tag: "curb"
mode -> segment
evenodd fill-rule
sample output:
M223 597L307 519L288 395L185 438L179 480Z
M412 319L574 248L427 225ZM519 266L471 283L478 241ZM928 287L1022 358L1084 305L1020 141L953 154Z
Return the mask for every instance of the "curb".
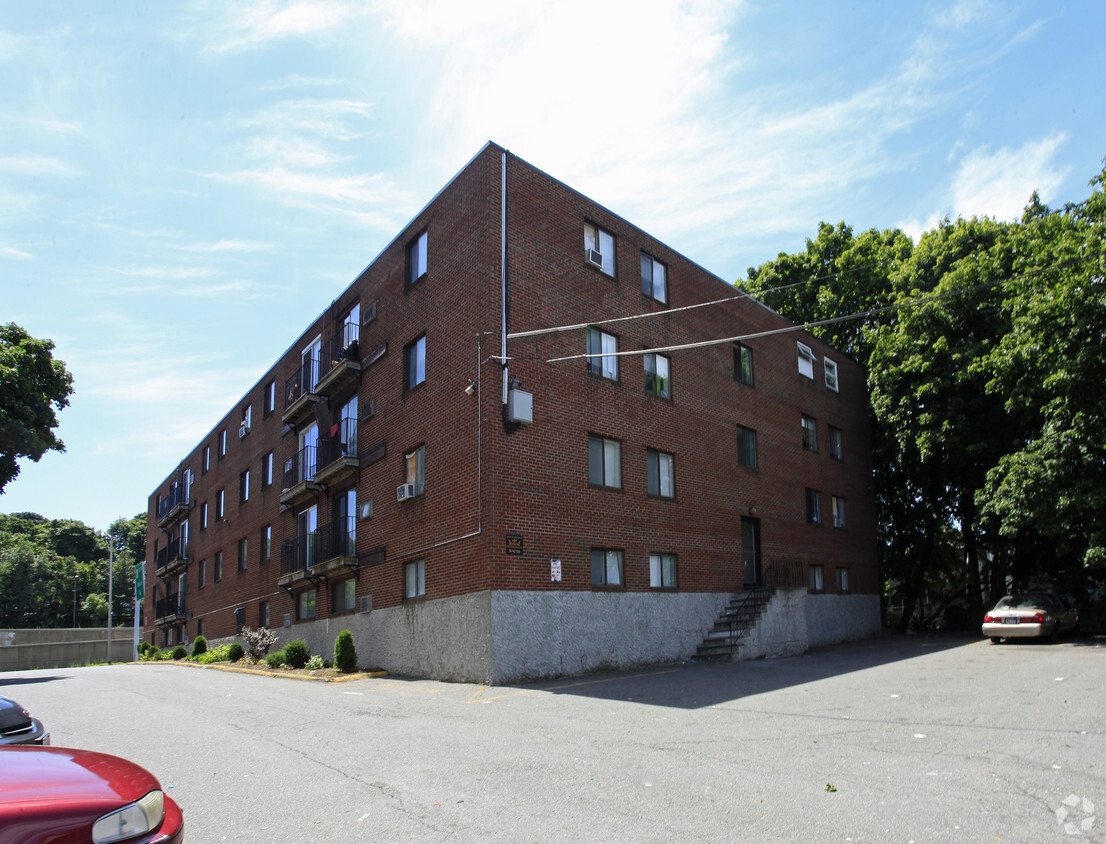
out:
M388 671L357 672L353 674L330 677L280 673L230 665L200 664L175 660L157 660L128 663L134 665L167 664L198 669L212 669L234 673L240 673L282 679L290 679L315 682L336 683L343 683L357 680L378 678L388 676Z

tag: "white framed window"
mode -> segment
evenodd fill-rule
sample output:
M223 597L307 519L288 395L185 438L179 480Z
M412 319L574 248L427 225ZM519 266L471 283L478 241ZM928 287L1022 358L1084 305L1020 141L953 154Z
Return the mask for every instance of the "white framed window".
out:
M243 572L247 569L248 553L248 540L244 538L239 539L237 544L238 550L238 558L237 569L239 572Z
M620 550L593 548L591 552L592 585L604 587L620 587L624 585L623 574L623 552Z
M203 450L202 459L202 467L201 469L202 473L206 473L210 467L210 446L205 446Z
M415 485L420 489L424 488L425 478L425 450L424 446L420 446L404 455L405 471L405 483Z
M425 560L422 559L404 564L404 599L410 599L425 596Z
M264 410L263 412L266 416L275 410L276 402L276 386L275 381L271 381L266 384L264 392Z
M274 454L271 450L262 457L262 487L270 486L273 482L274 470Z
M675 589L677 585L677 559L675 554L650 553L649 557L650 573L650 587L656 589Z
M206 560L201 560L199 564L198 575L198 588L204 588L206 584Z
M735 380L752 387L754 383L753 356L753 352L751 348L740 343L733 343L734 376Z
M757 438L756 431L739 425L737 428L738 438L738 465L755 468L757 465Z
M828 426L828 451L831 458L838 460L843 460L843 449L842 430L833 426Z
M587 331L587 368L590 373L612 380L618 381L618 357L614 355L618 352L618 342L615 336L594 327L589 327Z
M345 316L342 322L341 333L342 331L342 346L344 350L351 348L353 344L359 341L360 315L360 305L356 302Z
M333 585L332 596L332 605L331 609L332 613L340 613L352 611L356 605L356 580L350 578L338 582Z
M301 365L300 376L302 393L313 393L318 384L320 377L320 362L322 354L322 340L321 335L313 339L301 352Z
M817 437L817 427L815 418L805 415L801 415L802 439L802 444L804 449L813 451L817 451L818 446Z
M819 593L824 592L824 565L811 565L809 571L809 587L810 591Z
M250 486L250 475L249 470L245 470L240 475L240 503L244 503L249 500Z
M223 518L225 515L225 489L219 489L216 494L216 519Z
M404 386L405 390L410 390L426 381L426 336L424 335L405 346L405 375Z
M261 627L268 628L270 624L270 600L259 601L258 610L258 626Z
M419 280L426 274L428 267L428 233L425 229L413 240L408 244L406 252L406 284L410 286Z
M835 392L839 392L838 373L838 368L836 362L824 357L824 370L825 384L827 388Z
M651 449L647 449L647 489L649 495L667 498L674 498L674 455Z
M208 526L208 504L206 501L201 504L200 511L200 525L201 529L206 529Z
M647 253L641 252L641 285L642 293L663 304L668 304L666 276L666 266Z
M621 489L621 443L616 440L595 436L589 436L588 440L589 470L589 483L594 486L616 489Z
M260 535L260 560L262 563L267 562L271 559L272 547L272 525L266 525L261 528Z
M645 389L647 393L666 399L671 398L670 361L668 357L660 354L648 353L643 356L645 380Z
M814 376L814 364L815 356L811 348L803 343L799 342L797 346L798 372L803 376L813 380Z
M243 410L242 421L242 425L248 430L252 424L252 404L247 404Z
M223 552L221 551L215 553L213 560L213 576L215 582L220 582L222 579L223 565Z
M218 437L218 457L221 458L225 456L227 451L227 432L225 428L220 430Z
M585 262L611 277L615 276L615 245L613 235L593 224L584 223L584 240Z
M806 522L813 525L821 525L820 492L817 490L807 488L805 492L806 504Z
M848 568L836 568L837 590L840 593L847 593L850 591L849 572Z
M833 496L831 500L832 514L832 522L834 528L843 529L846 527L845 509L845 498L838 496Z
M297 594L297 620L301 621L312 620L316 618L317 610L317 589L311 588Z

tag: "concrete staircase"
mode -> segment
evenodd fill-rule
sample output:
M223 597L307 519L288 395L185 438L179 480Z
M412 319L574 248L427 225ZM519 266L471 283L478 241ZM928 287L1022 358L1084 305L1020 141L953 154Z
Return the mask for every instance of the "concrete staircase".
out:
M743 639L755 628L773 596L773 590L765 588L756 588L737 593L731 600L696 651L695 659L703 661L731 661L735 659Z

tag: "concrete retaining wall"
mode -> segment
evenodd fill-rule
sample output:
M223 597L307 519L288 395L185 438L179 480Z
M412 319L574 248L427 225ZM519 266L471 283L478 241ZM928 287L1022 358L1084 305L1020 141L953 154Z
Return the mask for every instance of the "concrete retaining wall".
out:
M60 668L109 662L107 628L64 628L60 629L10 629L0 631L0 671ZM134 660L134 640L132 628L113 628L110 662L128 662Z

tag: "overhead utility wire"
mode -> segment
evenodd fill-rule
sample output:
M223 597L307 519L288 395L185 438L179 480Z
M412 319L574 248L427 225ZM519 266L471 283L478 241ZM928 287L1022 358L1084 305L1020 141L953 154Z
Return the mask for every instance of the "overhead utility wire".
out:
M577 330L596 325L604 325L676 313L704 307L712 306L742 299L758 300L742 290L738 295L721 299L675 308L591 322L511 333L506 336L508 340ZM828 279L876 266L878 262L873 263L810 279L760 291L758 296Z
M960 296L1019 278L1029 278L1051 270L1061 269L1079 262L1083 258L1074 258L1057 264L1020 274L980 283L964 289L926 296L861 312L767 331L693 343L629 351L583 354L547 359L546 363L562 362L570 360L641 355L686 350L730 343L787 333L874 316L893 311Z

